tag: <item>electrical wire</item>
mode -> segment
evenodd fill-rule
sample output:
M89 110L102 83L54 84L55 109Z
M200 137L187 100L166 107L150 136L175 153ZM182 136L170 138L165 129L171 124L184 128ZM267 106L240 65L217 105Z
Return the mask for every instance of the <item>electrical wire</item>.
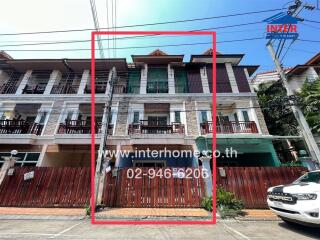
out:
M116 48L117 50L132 49L155 48L168 47L190 46L195 45L212 45L212 42L200 42L196 43L190 43L172 44L158 45L138 46L122 47L118 47ZM14 52L47 52L68 51L91 51L91 48L74 48L70 49L6 49L3 51ZM232 40L218 41L215 43L224 43L239 42L257 40L265 39L262 37L255 37L255 38L235 39ZM100 49L94 49L97 51ZM104 47L103 50L105 49Z
M12 44L0 45L0 47L7 47L12 46L16 47L21 46L29 46L46 45L65 44L72 43L76 43L91 42L91 38L86 40L73 40L57 41L53 41L36 43L18 44ZM229 28L251 25L262 23L262 22L258 21L260 22L252 22L240 24L229 25L216 27L199 29L197 30L192 30L186 32L202 31ZM153 37L173 37L182 36L186 37L186 35L166 36L165 36L158 34L151 34L147 35L129 36L128 36L116 38L119 40L123 40L140 38ZM101 39L102 41L107 40L109 40L109 34L107 39ZM235 32L240 32L238 31L232 31ZM242 30L245 31L247 30ZM99 40L94 40L97 41Z
M255 14L270 12L277 11L285 9L286 8L279 8L275 9L272 9L256 11L239 13L233 14L224 15L207 17L201 18L186 19L180 20L167 21L163 22L159 22L140 24L126 25L116 27L119 29L122 28L140 27L145 26L161 25L170 24L181 23L198 21L202 21L206 20L223 18L239 16ZM96 29L89 28L85 28L83 29L76 29L60 30L42 31L30 32L8 33L0 33L0 36L7 36L26 35L42 34L61 33L72 32L91 31L95 31ZM110 28L99 28L101 29L108 30L113 29L109 27Z

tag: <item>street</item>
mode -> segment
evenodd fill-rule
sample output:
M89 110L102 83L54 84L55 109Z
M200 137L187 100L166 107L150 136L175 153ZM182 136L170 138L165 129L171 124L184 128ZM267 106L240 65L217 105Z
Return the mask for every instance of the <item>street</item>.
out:
M201 226L197 225L191 226L182 226L152 225L148 226L144 225L91 225L90 221L87 219L74 221L68 220L1 220L0 225L0 239L109 239L119 240L128 239L141 239L176 240L180 239L187 240L221 239L225 240L232 239L280 239L284 240L288 239L292 240L313 239L320 239L320 230L316 230L303 227L292 227L282 222L276 221L260 221L256 222L250 221L221 221L213 226Z

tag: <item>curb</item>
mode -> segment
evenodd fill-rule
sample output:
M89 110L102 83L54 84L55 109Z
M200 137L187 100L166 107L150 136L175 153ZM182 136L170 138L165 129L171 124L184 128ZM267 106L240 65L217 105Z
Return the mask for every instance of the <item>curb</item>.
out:
M83 220L87 217L83 216L72 216L54 215L0 215L0 220L68 220L72 221L77 220Z

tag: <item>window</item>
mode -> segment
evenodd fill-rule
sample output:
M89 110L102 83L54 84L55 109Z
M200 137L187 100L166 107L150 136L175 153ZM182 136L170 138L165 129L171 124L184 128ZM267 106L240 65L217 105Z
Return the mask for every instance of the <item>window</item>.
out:
M209 121L207 119L207 111L201 111L201 119L202 123Z
M187 93L188 91L188 83L187 74L185 69L177 68L175 69L174 70L175 88L175 92L178 93Z
M43 112L42 111L41 116L39 120L39 124L45 125L44 124L46 119L47 113L48 112Z
M133 121L133 123L138 123L140 119L139 118L139 112L134 112Z
M168 77L167 68L163 67L156 67L158 68L153 67L148 69L147 89L147 93L168 93Z
M15 162L15 166L36 166L37 163L39 158L40 154L39 152L20 152L14 157L18 157L19 159ZM0 167L1 167L5 160L3 157L10 157L12 153L8 152L0 152Z
M242 111L243 117L245 122L246 121L250 121L249 118L248 112L246 111Z
M175 111L175 122L181 123L180 111Z
M240 122L239 121L237 113L234 113L234 118L236 122Z
M128 93L139 93L140 89L141 71L140 69L131 69L133 70L129 70L128 83Z
M163 126L167 125L167 117L165 116L148 116L148 125L151 126Z
M166 161L158 160L153 161L143 160L141 161L137 160L133 160L133 166L136 167L150 167L161 168L166 167Z

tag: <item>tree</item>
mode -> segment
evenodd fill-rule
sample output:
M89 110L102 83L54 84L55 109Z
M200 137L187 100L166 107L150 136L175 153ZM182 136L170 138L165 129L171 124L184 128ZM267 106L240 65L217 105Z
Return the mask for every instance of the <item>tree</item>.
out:
M286 99L286 91L281 82L277 81L270 86L270 84L260 84L258 92L257 91L258 100L264 116L266 124L271 135L298 135L299 131L298 124L292 112L291 107L289 103Z
M310 81L306 80L303 85L301 89L301 92L297 94L301 99L301 108L312 131L314 133L320 134L320 78L319 78L314 81Z

